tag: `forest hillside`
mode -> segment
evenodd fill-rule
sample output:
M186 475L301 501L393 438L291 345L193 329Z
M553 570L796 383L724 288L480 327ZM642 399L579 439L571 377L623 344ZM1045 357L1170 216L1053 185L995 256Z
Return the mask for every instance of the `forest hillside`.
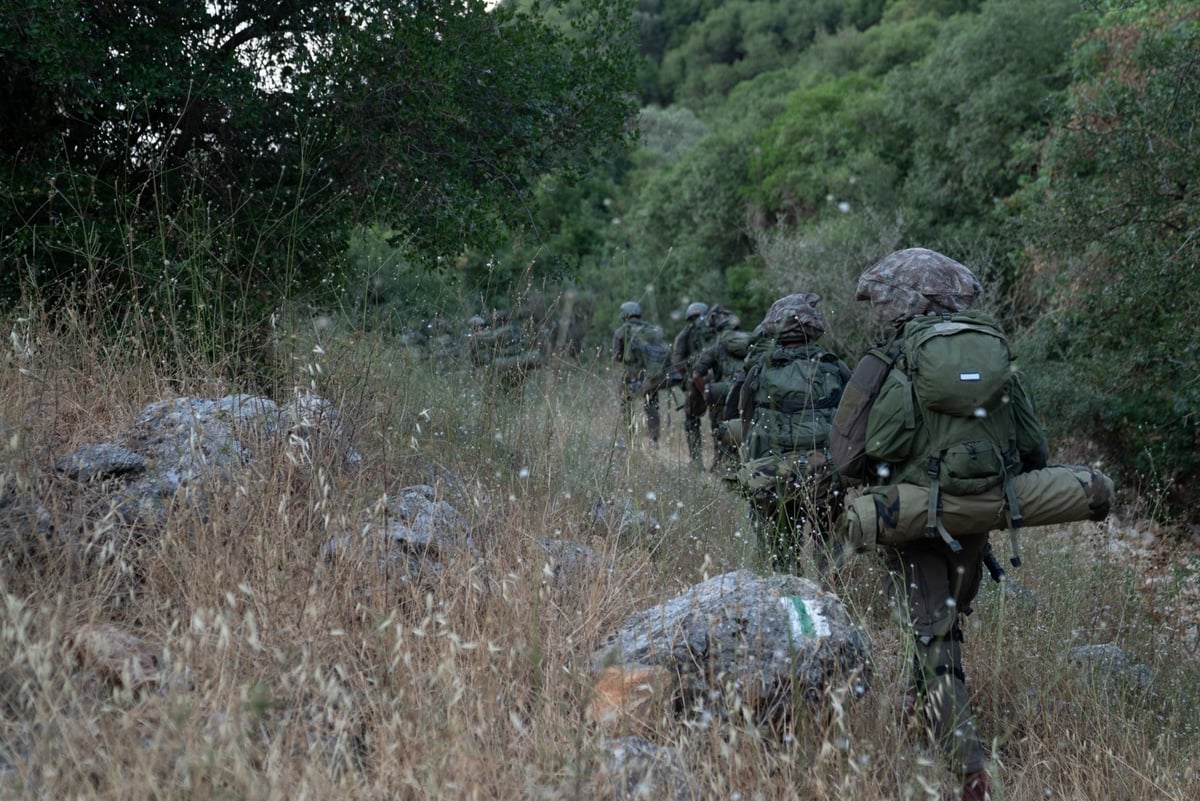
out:
M828 330L821 342L852 367L881 333L854 292L860 274L896 249L928 247L966 264L984 285L979 305L1001 321L1048 434L1051 460L1111 475L1117 498L1104 520L1025 529L1021 567L1000 531L992 539L1007 576L985 582L964 623L964 665L997 799L1192 799L1200 788L1198 506L1200 375L1197 184L1200 173L1200 6L1180 0L553 0L108 2L17 0L0 5L0 743L0 798L519 798L942 799L962 789L907 704L914 643L890 615L881 561L852 553L832 571L808 545L787 573L764 563L747 498L728 480L689 461L678 388L662 392L660 444L648 445L640 403L624 418L610 342L628 301L674 338L692 302L724 307L751 331L781 295L816 293ZM686 613L728 580L786 620L785 636L749 637L768 615ZM616 665L611 644L644 641L664 613L684 610L666 647ZM503 361L479 357L478 343L502 330L523 343Z

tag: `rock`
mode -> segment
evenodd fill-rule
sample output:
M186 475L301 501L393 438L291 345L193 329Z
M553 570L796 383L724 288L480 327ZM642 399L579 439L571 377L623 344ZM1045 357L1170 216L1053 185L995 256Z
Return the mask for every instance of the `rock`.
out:
M1153 691L1153 677L1149 667L1140 663L1136 663L1115 643L1078 646L1071 648L1068 654L1069 661L1088 670L1090 677L1106 688L1126 688L1148 693Z
M628 736L606 742L604 757L600 769L601 785L593 791L592 798L619 801L698 801L701 797L696 780L681 753L676 749L656 745L640 737Z
M343 466L360 464L362 456L354 449L340 419L328 401L310 393L300 393L282 408L267 398L247 395L231 395L219 398L179 398L149 404L139 413L131 430L118 443L86 444L56 464L57 471L88 487L89 505L99 516L114 510L119 521L146 534L159 528L180 492L196 493L192 500L202 507L214 495L212 491L233 479L233 472L281 447L292 462L309 465L323 448L332 447Z
M32 489L20 482L10 480L9 475L0 472L0 557L29 555L37 551L44 540L52 535L52 528L50 514L37 498Z
M291 402L281 409L280 417L286 428L290 444L299 444L303 453L311 461L314 444L331 446L347 467L361 466L362 456L354 447L342 421L333 404L326 399L308 392L301 392L296 395Z
M146 460L141 456L120 445L109 444L83 445L70 455L59 460L55 465L58 471L77 481L85 483L90 481L142 473L146 470Z
M68 637L68 648L81 667L91 671L108 684L132 690L158 686L161 680L158 663L158 654L138 637L116 626L108 624L88 624L77 627Z
M636 508L630 499L602 499L595 502L592 506L589 523L599 533L620 538L639 535L647 535L660 529L660 524L653 516Z
M182 398L150 404L143 409L126 439L129 449L149 459L154 481L166 496L202 477L226 478L231 469L242 466L271 447L285 446L290 456L297 462L310 463L319 446L332 442L343 465L357 465L362 458L351 444L341 421L329 401L309 393L300 393L286 406L280 407L268 398L245 395L231 395L216 399Z
M329 540L321 550L321 559L348 558L360 561L376 560L381 570L394 571L398 566L406 575L424 571L439 571L443 563L457 554L475 554L475 547L467 519L449 504L436 499L433 488L424 484L405 488L383 505L382 515L374 511L357 533Z
M568 540L554 539L543 539L538 541L538 546L547 559L542 572L555 586L561 586L579 579L586 579L593 574L592 571L601 569L600 558L596 551L585 545Z
M265 437L278 432L280 428L278 407L269 399L244 395L233 395L218 399L182 398L150 404L138 415L133 429L125 439L130 449L151 461L149 481L155 484L162 495L170 495L180 488L194 483L202 477L227 478L230 469L246 465Z
M586 718L610 735L626 732L645 733L654 730L664 717L664 704L673 694L673 676L666 668L655 666L625 665L607 667L601 671L593 689L593 695L586 708Z
M629 663L663 667L677 676L682 706L690 714L704 717L749 711L759 724L783 724L797 695L818 706L828 690L846 687L857 695L865 692L870 677L870 656L867 636L853 623L841 601L809 580L791 575L759 576L746 570L723 574L696 585L677 597L632 616L593 656L593 669Z

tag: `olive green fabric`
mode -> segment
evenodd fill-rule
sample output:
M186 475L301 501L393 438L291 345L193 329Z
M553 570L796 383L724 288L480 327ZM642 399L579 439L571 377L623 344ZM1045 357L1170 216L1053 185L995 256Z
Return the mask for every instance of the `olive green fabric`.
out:
M1044 434L1013 370L1007 340L987 314L970 311L955 314L922 315L908 322L903 329L903 352L882 385L869 417L866 434L867 454L876 461L896 466L901 473L888 479L930 486L929 459L937 459L939 491L949 494L974 494L988 490L1020 471L1019 440L1044 442ZM1030 430L1017 435L1018 420ZM1018 419L1017 404L1024 406Z
M939 539L885 550L884 559L889 571L891 600L900 616L907 620L914 640L913 670L918 692L922 696L924 717L933 736L949 759L952 769L963 775L983 770L987 756L971 710L962 658L963 631L960 626L961 614L969 608L978 592L982 580L981 558L988 543L987 534L960 535L962 550L950 553Z
M751 341L751 333L733 329L726 329L719 332L716 342L709 346L696 361L693 370L693 374L707 375L709 379L705 384L704 395L707 409L721 409L735 378L740 372Z
M1007 340L990 316L973 309L952 315L927 315L915 318L905 325L905 350L914 390L930 411L956 417L975 418L992 411L1002 403L1012 369L1012 359Z
M624 349L622 360L627 372L631 372L649 385L666 380L670 357L670 352L665 343L663 330L660 326L637 319L631 319L624 324L625 329L623 337Z
M1011 482L1027 527L1105 519L1115 498L1114 482L1106 474L1085 465L1055 465L1019 474ZM927 540L928 488L907 483L873 488L848 503L839 525L842 536L855 551L867 551L879 545L897 545ZM982 533L1007 528L1010 523L1003 491L999 486L975 495L942 495L942 519L946 527L957 534Z
M752 460L771 454L806 451L826 448L834 414L850 371L842 361L815 344L774 348L748 375L742 391L744 413L750 412L744 438L746 460Z

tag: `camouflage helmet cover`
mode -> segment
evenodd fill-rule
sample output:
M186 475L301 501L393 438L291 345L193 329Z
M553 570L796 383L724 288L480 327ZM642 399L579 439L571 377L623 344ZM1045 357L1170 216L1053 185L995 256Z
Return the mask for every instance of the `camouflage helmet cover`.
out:
M642 313L641 305L634 301L628 301L621 304L620 309L620 314L622 321L633 317L640 317Z
M697 317L702 317L708 314L709 310L708 305L702 302L697 301L689 304L684 315L687 320L691 320Z
M972 271L960 263L938 252L922 248L911 248L893 252L863 273L857 285L856 300L869 300L874 317L882 324L899 325L921 314L960 311L971 306L981 292L981 285Z
M712 330L719 331L739 327L741 323L740 318L728 309L717 304L707 311L705 318L706 323Z
M763 320L762 327L767 335L779 339L803 339L812 342L820 338L827 330L822 316L816 307L821 297L814 293L796 293L779 298L772 304Z

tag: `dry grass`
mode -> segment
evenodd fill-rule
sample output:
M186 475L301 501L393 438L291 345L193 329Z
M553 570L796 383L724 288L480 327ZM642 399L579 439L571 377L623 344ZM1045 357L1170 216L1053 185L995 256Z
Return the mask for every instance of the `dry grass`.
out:
M163 532L147 542L104 540L103 521L81 519L47 475L55 459L82 443L107 441L127 428L145 403L174 395L228 393L217 368L148 356L131 325L116 339L78 315L49 318L33 312L3 321L15 337L0 360L1 469L7 481L37 488L57 533L47 556L33 560L8 554L0 578L0 798L558 799L603 797L597 766L604 736L585 714L593 699L589 654L629 615L709 576L747 563L742 502L712 478L686 469L679 414L672 411L662 450L614 446L620 438L613 381L605 364L576 361L552 365L515 391L494 389L467 370L418 362L382 342L320 326L297 327L281 340L280 369L334 401L351 424L365 467L346 473L320 461L305 470L282 458L242 476L205 515L177 508ZM968 627L968 668L984 732L993 738L1003 799L1183 799L1197 796L1197 664L1193 641L1167 634L1125 568L1094 556L1090 536L1036 531L1026 537L1025 599L984 588ZM907 657L886 612L876 565L859 558L841 576L844 600L869 630L879 652L873 689L864 699L830 696L831 714L804 721L782 742L748 726L688 726L661 716L637 722L657 742L679 748L696 775L700 798L729 799L937 799L952 786L934 751L895 714ZM383 574L373 564L321 562L319 549L332 536L354 528L381 496L418 482L431 484L473 523L479 557L455 559L426 586ZM1116 641L1154 670L1155 692L1137 694L1095 683L1065 660L1071 644ZM589 526L591 507L600 498L628 498L662 524L658 531L622 536ZM570 539L593 547L602 566L552 582L539 539Z

